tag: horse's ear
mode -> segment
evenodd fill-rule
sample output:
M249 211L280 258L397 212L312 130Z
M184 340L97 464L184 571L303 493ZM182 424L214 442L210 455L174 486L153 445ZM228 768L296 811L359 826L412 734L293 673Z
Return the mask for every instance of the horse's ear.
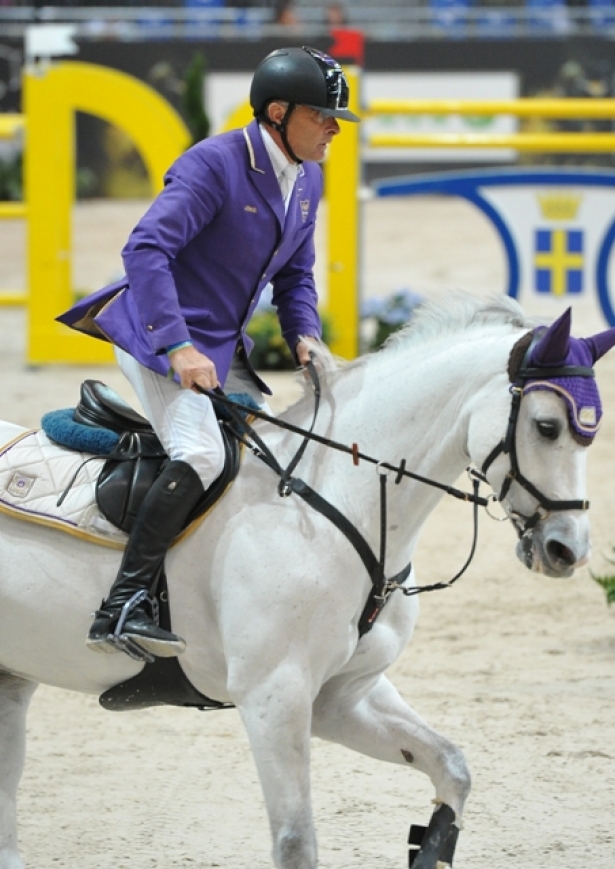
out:
M591 354L593 364L608 352L615 344L615 328L611 328L586 339L582 339L588 348Z
M533 349L531 355L531 363L538 366L552 366L564 363L568 354L570 337L571 321L571 308L568 308L562 315L549 326Z

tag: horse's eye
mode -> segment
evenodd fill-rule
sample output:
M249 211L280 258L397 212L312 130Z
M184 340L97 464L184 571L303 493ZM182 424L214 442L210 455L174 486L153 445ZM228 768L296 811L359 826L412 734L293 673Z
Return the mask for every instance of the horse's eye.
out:
M536 425L541 436L551 441L555 441L558 437L560 433L560 427L557 422L549 421L537 421Z

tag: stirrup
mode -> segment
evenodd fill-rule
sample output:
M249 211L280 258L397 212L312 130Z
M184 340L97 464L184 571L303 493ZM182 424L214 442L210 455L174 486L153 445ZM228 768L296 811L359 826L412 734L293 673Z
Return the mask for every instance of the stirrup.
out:
M140 590L133 595L122 607L115 629L107 637L105 641L134 660L150 663L155 662L155 656L141 647L128 636L122 636L124 625L131 612L141 603L147 603L151 608L153 621L158 625L158 615L159 609L157 600L151 597L146 590Z

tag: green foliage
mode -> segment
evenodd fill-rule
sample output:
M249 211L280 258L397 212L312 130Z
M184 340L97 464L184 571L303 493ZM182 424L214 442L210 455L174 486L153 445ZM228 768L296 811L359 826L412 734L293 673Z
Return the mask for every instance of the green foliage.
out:
M10 159L0 159L0 200L7 201L22 201L23 197L22 162L22 154L18 154Z
M254 342L254 347L250 355L250 362L256 369L273 371L294 370L297 366L282 335L277 315L274 309L264 308L254 315L248 326L247 333ZM323 340L328 344L331 339L331 329L326 316L321 316L323 331Z
M182 99L182 105L188 126L192 135L192 145L208 137L210 133L210 122L203 105L203 94L206 64L202 54L198 53L193 56L192 61L185 74L184 81L185 87Z
M597 576L591 573L592 577L605 591L607 602L610 605L615 602L615 576Z

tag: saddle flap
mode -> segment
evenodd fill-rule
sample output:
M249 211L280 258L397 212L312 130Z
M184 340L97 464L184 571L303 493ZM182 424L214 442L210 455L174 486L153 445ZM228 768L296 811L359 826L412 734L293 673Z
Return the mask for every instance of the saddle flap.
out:
M138 433L124 433L110 458L105 462L96 484L96 500L101 513L111 522L123 531L130 533L141 504L149 489L160 472L166 457L153 433L150 438ZM221 431L225 453L225 465L221 474L204 493L187 520L186 527L214 505L238 473L240 462L240 447L238 441L221 426Z
M73 418L76 422L91 426L101 426L121 434L127 431L151 431L151 425L149 421L136 411L109 387L101 381L95 380L86 380L81 383L80 401L74 411Z

